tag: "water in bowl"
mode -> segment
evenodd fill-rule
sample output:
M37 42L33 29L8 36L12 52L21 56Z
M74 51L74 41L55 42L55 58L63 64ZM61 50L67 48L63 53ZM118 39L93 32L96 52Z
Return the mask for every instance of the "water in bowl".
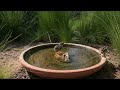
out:
M89 67L94 65L100 62L100 57L96 52L83 48L69 47L65 47L61 50L67 52L68 52L70 57L70 63L65 63L58 60L54 57L55 51L52 49L54 48L50 48L42 49L37 52L33 54L29 57L27 62L32 65L42 68L48 69L61 70L69 70L80 69Z

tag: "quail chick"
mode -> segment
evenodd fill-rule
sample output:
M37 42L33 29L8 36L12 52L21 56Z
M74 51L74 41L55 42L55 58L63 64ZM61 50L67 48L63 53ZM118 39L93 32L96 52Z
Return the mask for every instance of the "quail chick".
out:
M101 51L101 54L102 52L105 58L107 56L105 55L108 51L108 46L104 46Z
M61 42L59 44L54 47L54 51L58 51L61 50L64 44L65 43Z

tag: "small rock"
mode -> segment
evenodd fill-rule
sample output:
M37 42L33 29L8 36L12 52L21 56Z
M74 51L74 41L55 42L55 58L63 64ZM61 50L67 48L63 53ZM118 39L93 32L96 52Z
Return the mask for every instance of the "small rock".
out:
M3 59L3 57L0 58L1 59Z

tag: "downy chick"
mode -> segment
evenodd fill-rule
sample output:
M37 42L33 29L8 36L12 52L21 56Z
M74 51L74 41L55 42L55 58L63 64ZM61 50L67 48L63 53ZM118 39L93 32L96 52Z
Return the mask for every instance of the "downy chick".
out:
M58 51L62 49L64 44L65 43L61 42L59 44L54 47L54 51Z

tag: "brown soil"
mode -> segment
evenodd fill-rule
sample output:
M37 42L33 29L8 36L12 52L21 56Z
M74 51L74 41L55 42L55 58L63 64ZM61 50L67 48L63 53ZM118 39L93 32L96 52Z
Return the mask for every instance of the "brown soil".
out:
M31 79L36 77L31 74L27 74L29 73L26 71L27 70L23 68L18 60L19 56L23 50L27 49L27 48L31 46L29 45L16 45L16 47L13 47L13 48L9 50L4 52L0 52L0 68L5 67L3 66L8 67L10 67L8 68L10 69L5 72L10 72L11 77L9 78L12 79ZM85 78L86 79L120 79L120 67L119 63L120 61L118 57L118 54L115 53L115 50L110 47L108 48L110 48L110 52L108 53L107 54L107 63L101 70L94 74L90 76ZM98 48L98 46L95 48L99 49L103 47L104 46L99 46ZM37 76L36 78L38 78Z

